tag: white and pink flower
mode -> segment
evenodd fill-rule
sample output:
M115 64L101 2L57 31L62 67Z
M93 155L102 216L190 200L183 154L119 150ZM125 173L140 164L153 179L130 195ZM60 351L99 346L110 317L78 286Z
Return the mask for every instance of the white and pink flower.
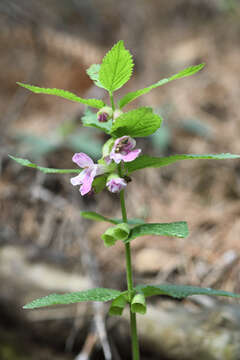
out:
M93 181L96 176L104 174L107 170L106 166L104 165L94 164L93 160L87 155L84 153L77 153L73 155L72 161L75 163L81 168L83 168L83 171L78 175L70 179L71 183L73 186L80 185L80 191L81 195L85 195L91 191Z
M110 192L115 193L119 192L124 189L127 185L127 183L124 179L119 177L116 175L111 175L108 179L106 185L107 187Z
M121 161L126 162L130 162L134 160L138 157L141 152L141 149L138 149L132 150L135 146L136 145L136 141L132 138L129 136L124 136L119 138L114 142L114 143L113 147L109 155L109 160L113 160L115 163L119 164Z

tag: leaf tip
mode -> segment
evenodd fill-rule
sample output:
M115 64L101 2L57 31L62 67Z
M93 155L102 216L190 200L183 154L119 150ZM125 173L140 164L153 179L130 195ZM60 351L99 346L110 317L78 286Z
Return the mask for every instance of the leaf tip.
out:
M26 87L27 85L27 84L20 82L16 82L16 84L22 87Z
M24 305L21 307L25 310L26 309L32 309L33 307L32 308L31 303L28 303Z

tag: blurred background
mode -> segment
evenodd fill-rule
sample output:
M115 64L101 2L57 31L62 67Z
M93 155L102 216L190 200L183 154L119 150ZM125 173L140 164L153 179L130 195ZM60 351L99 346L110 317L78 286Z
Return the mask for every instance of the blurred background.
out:
M70 186L69 175L47 175L20 166L9 159L8 154L26 158L48 167L73 168L71 159L74 152L84 151L97 160L101 153L101 147L108 137L92 128L82 128L81 119L86 110L83 105L50 96L32 94L16 85L17 80L44 87L55 87L71 91L83 97L96 97L108 102L105 91L95 87L86 74L86 69L93 63L99 63L106 51L121 38L133 54L135 62L134 76L115 96L120 98L123 93L144 87L178 72L188 66L206 62L206 67L197 75L165 85L130 104L128 109L143 105L152 106L164 119L163 127L152 136L136 141L143 153L164 156L179 153L214 153L223 152L240 153L239 142L240 124L239 117L240 81L239 71L240 53L240 2L236 0L172 0L164 1L142 0L123 1L105 0L0 0L0 168L1 172L0 183L0 360L57 359L111 359L116 360L131 359L127 312L122 320L106 317L108 305L85 304L34 311L22 311L21 306L28 301L51 292L75 291L98 286L126 289L124 249L120 243L109 249L104 248L100 235L108 226L103 223L94 223L80 218L79 210L97 211L105 215L120 216L118 197L105 191L99 195L81 197L77 189ZM139 238L132 243L135 278L138 283L153 283L170 282L220 288L230 291L240 292L239 262L240 204L240 164L239 160L219 161L198 161L179 162L161 169L149 169L135 174L127 189L127 205L129 216L141 218L151 222L188 221L191 235L186 239L176 239L149 237ZM158 298L151 302L147 316L138 316L140 326L142 359L240 359L240 309L236 302L194 297L194 300L178 302Z

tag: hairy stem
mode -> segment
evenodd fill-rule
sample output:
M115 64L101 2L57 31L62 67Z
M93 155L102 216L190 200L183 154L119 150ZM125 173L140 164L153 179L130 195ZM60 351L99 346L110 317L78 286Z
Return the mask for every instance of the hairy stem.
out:
M140 359L139 350L139 344L137 332L136 314L131 311L131 305L130 307L130 322L131 330L132 346L132 350L133 360L138 360ZM129 297L129 302L131 303L133 295L133 278L132 274L131 255L130 243L126 243L125 246L126 269L127 275L127 281ZM120 198L122 214L122 218L123 222L127 223L127 214L126 210L124 194L124 190L123 189L120 193ZM118 168L119 176L121 177L122 176L121 165L119 165Z
M115 110L115 106L114 102L113 93L111 92L109 92L109 94L111 102L112 110L114 111Z

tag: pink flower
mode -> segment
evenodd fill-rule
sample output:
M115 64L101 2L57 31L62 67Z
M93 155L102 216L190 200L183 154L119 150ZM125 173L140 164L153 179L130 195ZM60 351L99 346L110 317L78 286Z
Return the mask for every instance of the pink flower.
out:
M102 165L94 164L93 160L87 155L84 153L77 153L73 155L72 161L78 165L79 167L84 169L80 174L70 179L71 183L73 186L80 185L80 191L81 195L84 195L90 192L94 178L98 175L104 174L106 171L106 166Z
M99 113L98 120L100 122L107 122L109 117L107 113L101 113L100 115Z
M114 144L109 156L109 159L114 161L114 162L118 164L122 161L126 162L130 162L136 159L139 155L142 149L138 149L132 150L135 146L136 145L136 141L132 138L129 136L124 136L122 137L117 139Z
M113 115L113 111L111 107L107 106L106 106L102 108L97 112L97 118L99 122L106 122L111 119Z
M117 177L113 177L108 180L106 184L106 185L109 191L115 193L119 192L125 188L127 184L125 180L123 178Z

